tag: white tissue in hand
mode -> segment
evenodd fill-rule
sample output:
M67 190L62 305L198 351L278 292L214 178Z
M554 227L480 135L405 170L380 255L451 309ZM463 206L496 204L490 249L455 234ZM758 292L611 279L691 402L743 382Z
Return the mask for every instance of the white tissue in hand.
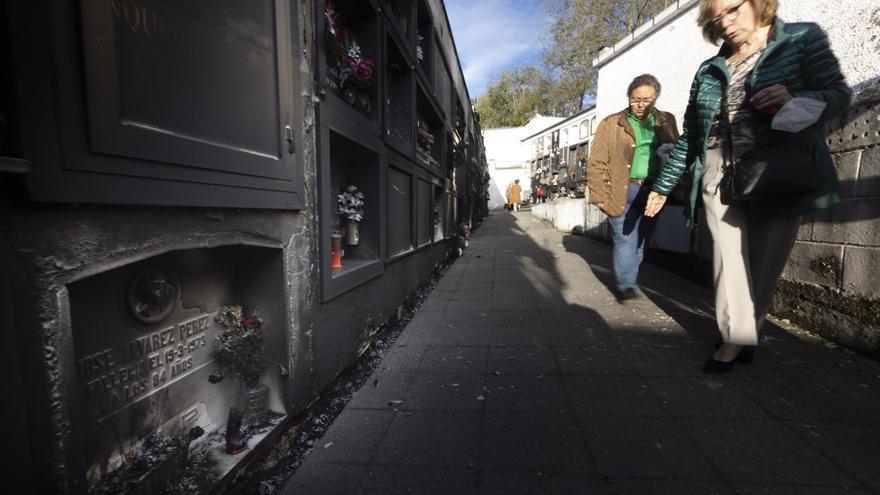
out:
M662 163L665 163L675 146L673 143L664 143L659 146L656 151L657 156L660 157Z
M773 119L771 125L772 129L790 132L798 132L817 122L825 108L827 104L822 101L806 97L795 97L784 105L776 114Z

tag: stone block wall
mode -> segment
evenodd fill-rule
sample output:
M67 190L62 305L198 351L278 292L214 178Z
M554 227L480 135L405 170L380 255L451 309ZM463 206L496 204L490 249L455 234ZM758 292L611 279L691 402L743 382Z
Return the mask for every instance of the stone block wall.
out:
M833 156L841 186L843 201L831 209L817 212L804 222L780 284L772 311L829 338L866 353L880 355L880 88L872 88L857 96L848 112L832 124L827 143Z

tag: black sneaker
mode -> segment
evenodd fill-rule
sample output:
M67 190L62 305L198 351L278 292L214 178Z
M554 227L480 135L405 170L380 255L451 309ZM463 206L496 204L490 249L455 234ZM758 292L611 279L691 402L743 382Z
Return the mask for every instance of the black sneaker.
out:
M635 288L628 288L618 294L617 299L619 303L623 303L634 300L638 299L640 296L638 292Z

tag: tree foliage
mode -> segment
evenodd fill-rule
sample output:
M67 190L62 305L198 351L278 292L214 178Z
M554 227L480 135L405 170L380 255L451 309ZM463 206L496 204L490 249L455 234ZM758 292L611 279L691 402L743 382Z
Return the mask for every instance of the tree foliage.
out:
M545 35L546 42L540 65L515 68L500 74L496 83L489 86L485 94L476 99L476 108L480 114L483 128L523 125L536 111L543 114L565 116L580 112L595 95L597 73L591 64L603 47L611 46L671 4L673 0L544 0L543 7L551 19L549 30Z
M534 113L546 113L545 105L547 84L543 79L540 68L533 66L524 66L511 69L500 74L496 83L488 87L485 93L476 99L474 103L475 109L480 115L480 120L482 128L505 127L516 127L524 124Z

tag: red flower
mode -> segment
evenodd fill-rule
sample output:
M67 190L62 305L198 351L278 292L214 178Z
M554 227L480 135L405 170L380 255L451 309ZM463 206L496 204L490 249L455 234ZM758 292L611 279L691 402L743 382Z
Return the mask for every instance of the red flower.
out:
M368 58L360 60L352 58L347 58L347 65L357 79L361 81L368 81L373 78L374 61Z
M244 319L242 323L245 328L259 328L259 327L261 323L258 319Z

